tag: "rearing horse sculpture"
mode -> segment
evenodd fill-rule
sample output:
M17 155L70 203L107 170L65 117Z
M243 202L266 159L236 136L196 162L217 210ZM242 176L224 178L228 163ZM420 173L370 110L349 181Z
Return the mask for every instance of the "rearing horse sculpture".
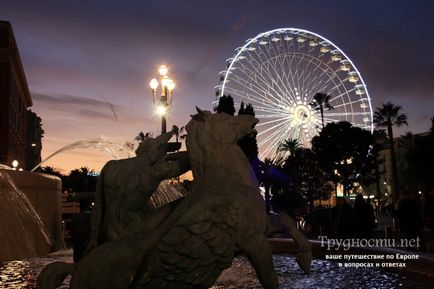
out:
M222 271L230 266L235 254L242 253L249 258L263 287L270 289L278 288L277 278L273 266L271 253L266 236L269 224L263 199L260 195L257 181L246 157L236 142L250 132L258 120L248 115L231 116L223 113L213 114L198 109L198 114L194 115L186 127L188 135L187 140L187 147L194 178L193 187L190 194L173 208L170 215L153 231L134 238L107 242L93 250L75 265L70 289L181 288L207 288L212 286Z

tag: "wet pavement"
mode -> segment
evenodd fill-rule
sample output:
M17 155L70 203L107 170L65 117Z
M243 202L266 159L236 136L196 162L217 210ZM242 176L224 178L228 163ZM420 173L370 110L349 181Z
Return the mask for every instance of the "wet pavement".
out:
M283 255L273 256L274 265L279 279L279 288L292 289L310 289L308 288L323 289L329 288L338 289L362 288L377 289L390 288L423 289L434 288L434 279L419 274L415 274L406 276L380 269L366 268L347 268L339 267L337 263L328 261L315 259L312 263L310 275L304 274L298 266L293 256ZM219 284L213 287L214 289L231 288L262 288L256 278L256 276L249 262L244 258L237 258L232 265L218 280Z
M36 279L39 273L44 266L55 261L72 262L72 250L65 250L63 251L59 251L48 256L44 257L27 259L20 261L13 261L2 263L0 263L0 288L17 289L31 289L36 288ZM71 278L67 278L63 284L65 285L59 288L68 289L69 279Z
M345 268L339 267L337 263L323 260L313 260L312 267L310 275L305 275L298 266L295 261L293 256L283 255L278 255L273 257L274 265L278 275L280 288L304 289L313 288L378 288L409 288L413 289L422 288L434 288L434 280L430 277L419 274L416 272L409 272L404 275L379 269L367 268ZM46 257L29 259L21 261L13 261L0 264L0 288L17 289L31 289L35 288L36 278L43 266L54 261L59 261L72 262L71 250L67 251L60 251ZM243 257L239 257L234 260L232 267L228 269L221 275L213 289L232 288L261 288L254 272L249 262ZM68 289L69 277L60 288Z

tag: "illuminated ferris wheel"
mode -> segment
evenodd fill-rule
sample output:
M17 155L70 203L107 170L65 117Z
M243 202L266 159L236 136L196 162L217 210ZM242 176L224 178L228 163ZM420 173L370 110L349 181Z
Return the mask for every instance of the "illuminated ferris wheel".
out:
M297 139L302 146L309 147L313 137L319 133L322 128L322 123L326 124L330 122L347 121L358 127L373 131L373 120L371 102L366 86L359 72L353 63L343 51L326 38L312 32L300 29L290 28L283 28L262 33L251 39L247 40L243 46L236 49L234 57L227 59L227 70L220 72L220 83L216 88L216 96L231 95L238 104L242 101L252 104L256 112L256 116L260 121L257 125L258 134L257 138L260 156L272 158L276 153L280 143L286 140ZM329 98L328 102L332 108L327 108L314 101L314 96L318 93L326 94ZM324 109L321 117L320 105Z

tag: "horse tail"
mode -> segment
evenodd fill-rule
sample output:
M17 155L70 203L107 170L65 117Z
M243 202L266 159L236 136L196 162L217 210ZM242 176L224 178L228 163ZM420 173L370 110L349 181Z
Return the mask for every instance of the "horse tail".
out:
M53 262L44 267L38 276L37 281L37 289L55 289L59 287L63 282L65 278L73 272L74 267L74 263L57 262Z

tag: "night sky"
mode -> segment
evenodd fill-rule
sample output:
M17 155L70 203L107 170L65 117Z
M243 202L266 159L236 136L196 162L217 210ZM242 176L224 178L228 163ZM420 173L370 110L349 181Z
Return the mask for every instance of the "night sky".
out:
M275 1L200 1L196 0L124 1L103 0L97 1L42 1L0 0L0 19L11 21L34 104L32 108L43 120L43 157L71 142L103 135L131 142L139 131L159 133L160 118L154 114L149 86L150 79L158 76L157 68L162 63L169 66L171 76L177 84L168 124L186 125L195 105L210 110L215 96L214 87L218 82L218 73L225 68L225 60L233 55L234 49L258 34L275 28L292 27L310 30L330 40L345 52L359 69L367 85L374 108L387 100L402 106L410 125L396 131L397 135L410 131L414 133L426 131L430 128L430 119L434 114L434 1L293 1L289 0ZM65 171L83 166L98 170L109 158L98 151L73 151L53 158L48 164Z

